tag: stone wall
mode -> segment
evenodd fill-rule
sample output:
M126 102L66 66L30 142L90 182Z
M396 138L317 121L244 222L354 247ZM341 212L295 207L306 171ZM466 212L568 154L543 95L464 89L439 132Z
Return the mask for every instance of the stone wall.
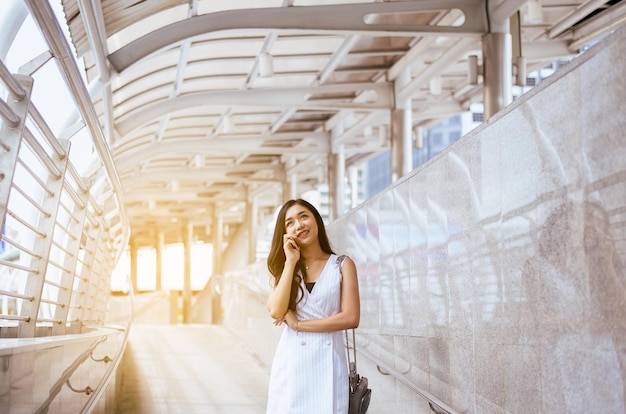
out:
M488 413L625 412L626 344L626 128L626 27L622 27L460 141L374 198L336 221L328 230L336 251L350 255L358 265L362 312L358 344L461 413ZM373 403L389 412L415 412L422 398L373 369L366 373L374 390Z

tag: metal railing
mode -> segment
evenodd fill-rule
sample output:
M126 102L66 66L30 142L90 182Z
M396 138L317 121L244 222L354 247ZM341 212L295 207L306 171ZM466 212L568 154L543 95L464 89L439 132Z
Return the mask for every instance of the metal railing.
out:
M92 105L76 64L71 57L70 49L47 2L35 2L30 11L39 24L50 49L38 58L22 66L16 75L0 60L0 96L7 96L0 100L0 223L2 247L0 251L0 300L2 304L0 323L3 337L30 337L81 333L85 325L101 325L105 322L111 274L128 241L129 229L124 209L123 192ZM80 170L71 160L71 141L57 137L31 99L34 85L33 73L56 61L77 106L76 111L80 114L97 154L89 170L97 172L85 177Z
M113 379L125 349L132 320L132 290L129 299L131 309L127 318L113 327L107 317L109 304L111 275L128 242L130 231L126 214L122 188L94 109L68 43L47 1L27 2L32 17L40 29L48 49L13 72L0 55L0 335L3 339L4 370L13 370L35 361L58 361L45 367L39 362L38 369L47 374L31 376L22 386L49 390L49 394L33 396L29 406L41 413L59 410L61 405L87 413L102 405L101 399ZM56 85L41 83L42 77L37 76L44 67L56 73L64 82L82 128L70 127L55 134L49 110L45 117L33 98L40 89L57 103ZM81 147L73 145L78 141L90 141L91 149L81 154ZM8 398L0 409L13 410ZM74 361L63 367L66 360Z

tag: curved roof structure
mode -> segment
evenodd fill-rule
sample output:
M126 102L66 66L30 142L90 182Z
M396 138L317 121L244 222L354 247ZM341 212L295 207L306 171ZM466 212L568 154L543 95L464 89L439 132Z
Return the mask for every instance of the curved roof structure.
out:
M400 100L411 100L413 127L427 127L441 119L468 110L471 103L483 100L483 83L469 81L471 55L482 59L481 37L486 33L511 28L514 56L524 56L527 71L542 67L560 57L576 55L582 47L624 20L626 9L623 1L573 0L490 1L474 0L371 1L329 0L239 0L235 2L200 0L62 0L76 55L83 60L92 98L126 193L127 210L135 243L153 245L157 230L164 232L167 243L179 239L181 221L191 220L200 238L207 234L216 216L235 228L245 220L245 204L253 199L259 208L273 209L282 202L285 183L293 180L301 193L326 180L328 155L342 148L347 166L357 165L389 148L390 113ZM441 88L430 88L434 78Z

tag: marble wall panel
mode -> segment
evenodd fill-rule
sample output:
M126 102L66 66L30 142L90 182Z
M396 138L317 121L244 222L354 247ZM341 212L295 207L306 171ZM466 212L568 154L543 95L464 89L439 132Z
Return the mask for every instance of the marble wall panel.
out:
M353 221L367 222L366 240L357 244L368 246L367 260L357 261L363 306L358 343L409 379L461 413L483 413L626 412L626 145L626 27L622 27L437 157L329 226L331 240L344 233ZM404 395L406 388L396 383L395 412L412 412L415 400ZM354 257L361 257L350 242L336 248Z

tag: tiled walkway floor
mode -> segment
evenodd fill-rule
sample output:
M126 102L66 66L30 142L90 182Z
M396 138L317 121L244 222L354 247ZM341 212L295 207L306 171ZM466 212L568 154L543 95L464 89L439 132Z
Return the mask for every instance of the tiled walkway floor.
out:
M265 409L270 368L263 365L228 328L218 325L167 325L135 324L132 328L125 356L120 366L121 374L118 378L121 395L117 413L140 414L178 413L193 414L264 414Z

